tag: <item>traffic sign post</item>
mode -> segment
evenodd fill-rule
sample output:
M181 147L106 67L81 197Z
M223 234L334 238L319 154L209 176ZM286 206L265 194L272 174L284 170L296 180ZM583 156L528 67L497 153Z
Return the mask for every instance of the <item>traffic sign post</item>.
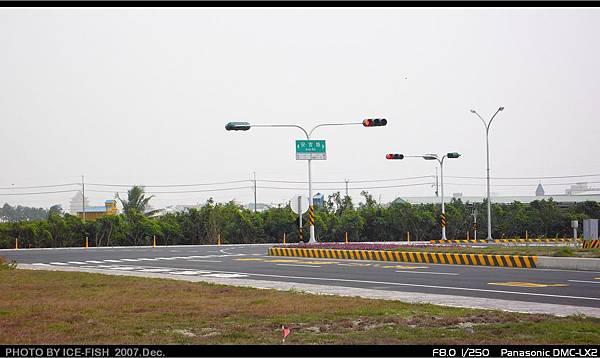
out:
M298 220L298 232L299 240L303 242L303 233L302 214L306 212L310 208L310 203L309 199L305 196L298 194L293 197L290 202L290 206L293 212L299 215Z

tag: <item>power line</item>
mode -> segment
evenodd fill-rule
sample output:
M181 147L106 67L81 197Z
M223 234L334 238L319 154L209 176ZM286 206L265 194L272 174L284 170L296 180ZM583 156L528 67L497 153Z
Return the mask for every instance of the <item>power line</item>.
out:
M40 192L20 193L0 193L0 196L11 196L28 195L47 194L65 193L72 192L76 192L79 190L65 190L63 191L54 191Z
M396 181L416 179L433 178L433 175L428 175L422 176L409 177L390 179L384 179L362 180L348 180L349 183L360 183L381 182ZM300 181L278 180L269 180L259 179L258 182L282 183L297 184L307 184L309 181ZM345 179L344 181L313 181L314 184L337 184L346 183Z
M491 184L491 186L502 187L532 187L536 185L534 184ZM467 186L484 186L487 184L469 183L444 183L448 185ZM578 183L545 183L547 184L543 184L543 186L561 186L577 184ZM585 182L591 184L596 184L600 183L600 181L593 181L591 182Z
M77 185L82 185L79 183L66 183L64 184L42 185L38 186L34 186L14 187L16 186L6 187L0 188L0 190L4 190L21 189L33 189L44 188L61 187Z
M230 184L246 182L250 182L252 180L247 179L245 180L226 181L222 182L205 183L187 184L176 184L154 185L139 185L145 188L156 187L185 187L202 186L217 185ZM90 183L86 183L86 185L100 186L111 187L129 187L136 186L133 184L112 184Z
M528 177L490 177L490 179L503 180L528 180L551 179L575 178L589 177L593 177L600 176L600 174L587 174L585 175L577 175L555 176L550 176ZM463 176L448 176L447 174L446 178L469 179L487 179L487 177Z
M147 194L171 194L194 193L208 192L221 191L235 190L244 189L250 189L253 187L246 186L242 187L222 188L213 189L197 190L172 191L158 191L144 192ZM101 190L88 190L88 192L103 193L125 193L125 192Z
M426 185L433 185L429 182L427 183L419 183L399 185L384 186L364 187L348 187L349 190L357 190L372 189L389 188L406 187ZM306 190L306 187L278 187L260 186L257 188L266 189L270 189L291 190ZM316 188L315 190L327 191L336 190L345 190L345 187L337 187L335 188Z

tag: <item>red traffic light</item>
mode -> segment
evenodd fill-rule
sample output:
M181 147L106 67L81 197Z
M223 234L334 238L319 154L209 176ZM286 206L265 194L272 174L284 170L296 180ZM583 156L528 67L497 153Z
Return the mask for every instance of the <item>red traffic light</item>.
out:
M383 118L376 118L374 119L367 119L363 120L363 126L368 127L383 126L387 125L387 120Z
M396 154L388 153L390 154L386 154L386 159L392 160L395 159L403 159L404 157L404 155L402 154Z

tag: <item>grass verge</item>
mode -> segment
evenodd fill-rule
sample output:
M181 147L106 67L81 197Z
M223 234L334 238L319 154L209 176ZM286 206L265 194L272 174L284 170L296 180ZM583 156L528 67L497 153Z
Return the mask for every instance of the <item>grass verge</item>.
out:
M552 343L595 344L600 343L600 319L579 316L557 317L546 315L533 315L483 310L444 307L426 304L411 304L393 301L318 295L169 280L84 273L23 270L0 271L0 344L280 344L280 325L291 326L292 332L286 342L298 344L475 344L548 344Z

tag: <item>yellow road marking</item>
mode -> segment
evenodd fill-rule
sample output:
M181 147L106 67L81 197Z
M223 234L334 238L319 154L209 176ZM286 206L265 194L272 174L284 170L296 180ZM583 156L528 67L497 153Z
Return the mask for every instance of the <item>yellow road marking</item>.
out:
M425 269L429 267L425 266L413 266L395 265L390 265L388 266L380 266L383 268L402 269Z
M362 267L369 266L372 264L366 263L338 263L338 265L346 266L357 267Z
M298 260L282 259L275 259L273 260L264 260L264 262L275 263L299 263L303 262L302 260Z
M495 282L497 283L490 282L489 285L509 286L512 287L528 287L532 288L543 287L564 287L569 285L567 284L545 284L541 283L519 282Z
M337 262L320 261L298 261L307 264L336 264Z
M233 260L242 261L264 261L264 259L258 258L238 258L240 259L235 259Z

